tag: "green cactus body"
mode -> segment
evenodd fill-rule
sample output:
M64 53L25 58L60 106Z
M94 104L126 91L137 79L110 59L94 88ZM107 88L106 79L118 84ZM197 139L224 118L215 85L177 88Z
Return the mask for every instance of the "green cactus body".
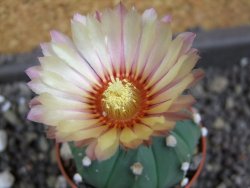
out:
M175 185L182 180L185 175L181 167L184 162L190 162L200 137L200 127L196 125L193 121L181 121L176 124L175 128L171 133L176 139L177 143L175 147L170 147L166 145L166 137L154 137L152 141L152 145L149 147L143 145L136 149L126 151L120 148L116 153L116 154L106 161L92 161L91 165L87 167L82 165L82 160L85 155L85 148L78 148L71 144L71 148L77 167L78 173L82 176L84 181L97 188L167 188ZM136 175L132 172L131 167L134 163L140 163L143 167L141 175Z

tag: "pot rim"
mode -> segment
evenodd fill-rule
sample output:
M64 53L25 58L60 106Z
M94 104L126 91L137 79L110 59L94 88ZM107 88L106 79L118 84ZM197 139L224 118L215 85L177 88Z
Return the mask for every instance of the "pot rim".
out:
M191 187L195 182L198 178L204 166L206 159L207 141L206 136L202 135L201 134L202 152L201 150L202 155L202 159L194 175L189 182L185 187L186 188L191 188ZM61 143L57 143L55 144L56 150L56 158L58 166L60 170L60 171L66 180L67 182L71 187L72 188L77 188L77 186L69 176L66 172L62 162L62 160L60 156L60 149ZM205 126L201 126L201 130L203 127Z

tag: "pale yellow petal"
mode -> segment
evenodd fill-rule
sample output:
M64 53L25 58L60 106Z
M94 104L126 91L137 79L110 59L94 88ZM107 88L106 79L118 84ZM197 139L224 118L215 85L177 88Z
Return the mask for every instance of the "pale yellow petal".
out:
M170 72L167 72L165 76L162 76L164 77L159 80L161 81L156 82L153 88L150 92L150 94L155 93L159 91L170 83L177 75L180 69L185 62L188 57L187 55L184 55L180 57L175 65L173 65L173 67L168 71Z
M111 76L112 73L112 66L109 55L107 49L105 45L105 37L102 31L101 30L101 23L96 20L96 19L90 17L86 17L86 25L84 25L77 21L72 21L72 33L73 39L77 47L80 52L84 57L91 65L100 77L104 80L105 71L106 69Z
M147 61L149 55L152 49L152 45L153 46L156 33L156 26L157 22L155 21L149 21L145 23L144 23L142 32L141 37L139 49L138 55L139 55L135 65L136 65L136 77L138 77L142 71Z
M62 132L73 132L78 131L82 129L86 129L97 125L100 125L99 119L87 119L85 120L67 120L59 122L59 126L58 124L57 129L61 131Z
M76 71L77 71L87 80L93 83L98 85L100 84L98 80L97 76L93 70L87 62L82 58L79 55L74 49L70 47L65 44L57 43L51 43L53 51L54 51L56 55L71 67Z
M76 100L83 102L87 102L90 101L86 98L81 96L82 94L83 93L74 94L59 90L48 85L43 82L40 78L36 78L29 82L28 85L31 89L31 90L37 94L48 93L52 94L52 95L65 98Z
M47 125L53 126L57 126L59 122L64 121L70 119L88 119L95 118L96 116L95 114L85 113L76 111L64 110L52 110L42 105L37 105L32 107L28 115L28 119L36 122L43 123Z
M71 83L67 81L63 78L63 76L53 73L54 72L43 71L41 74L41 78L44 83L51 87L61 91L73 94L76 94L84 96L84 94L87 94L83 90Z
M63 74L65 80L69 81L70 82L84 90L88 91L92 91L92 87L91 82L90 82L87 80L79 73L66 64L64 61L59 58L55 56L46 56L48 57L43 57L39 58L40 63L41 61L41 66L43 69L43 70L55 73L59 75L61 75Z
M104 70L109 73L110 77L112 74L112 65L106 42L106 37L104 33L101 28L102 28L102 24L94 18L92 17L87 17L87 24L86 26L88 30L89 37L91 41L93 48L89 50L89 51L93 51L94 48L94 50L99 61L90 61L93 66L93 67L95 70L99 70L98 75L101 70L105 74ZM104 74L101 73L100 74L100 75L104 80ZM100 60L100 64L95 62L99 62ZM90 54L92 53L90 52L89 52Z
M145 76L149 76L150 73L158 68L162 60L165 56L167 52L171 42L172 38L172 34L171 29L169 24L167 24L159 22L157 25L156 36L154 43L154 44L151 48L150 54L148 57L146 65L144 69L144 71L143 75Z
M122 28L121 23L122 25L120 16L117 11L107 10L105 10L102 14L102 21L101 19L102 25L102 31L104 32L106 44L108 51L110 55L112 64L115 72L119 75L122 63L122 57L123 49L121 37L122 32L121 30Z
M156 21L157 17L158 17L157 13L154 8L148 8L150 9L146 9L142 14L142 17L143 23L149 22Z
M119 144L118 133L116 128L112 128L106 132L98 138L97 143L95 150L95 155L98 160L105 160L111 157L117 151Z
M150 103L153 104L157 104L159 105L154 105L149 111L149 112L156 113L165 112L179 95L183 92L194 79L192 74L189 74L188 76L183 79L178 83L169 88L165 91L154 97Z
M153 74L149 81L148 86L150 86L156 82L165 75L176 62L178 58L179 54L181 51L182 46L183 42L181 38L177 37L171 42L165 57L162 61L162 63L158 66L156 70Z
M142 141L130 128L126 127L122 130L120 137L120 141L125 147L132 148L136 148L140 143L141 145Z
M124 48L126 72L127 76L129 74L132 67L132 65L136 58L136 54L140 39L141 31L141 18L139 14L136 10L132 9L127 14L124 19Z
M142 124L135 124L133 128L134 133L135 133L138 138L144 140L148 140L151 135L152 135L153 131L152 129Z
M113 143L117 138L117 128L113 128L109 130L100 137L98 139L98 147L99 147L103 150L104 150L112 145Z
M175 124L175 122L173 121L168 121L162 116L157 116L155 117L145 117L141 119L142 123L143 123L148 126L153 130L156 131L169 130L173 128Z
M51 48L51 43L43 43L41 44L40 44L42 51L43 55L46 56L55 56L56 55L53 51L52 46Z
M100 136L108 127L103 125L104 126L99 126L92 128L80 130L72 133L73 132L56 132L56 137L58 141L79 141L92 138L96 138Z
M67 110L87 110L91 108L92 106L86 103L82 103L82 102L76 100L68 99L60 97L58 97L48 93L43 93L39 95L41 96L36 97L38 98L37 99L40 103L44 105L48 108L53 109L55 109L60 110L58 109Z
M185 76L192 71L192 70L196 64L199 58L199 55L198 55L196 50L195 50L192 52L187 54L188 56L188 57L183 64L180 70L179 71L177 76L176 79L179 79Z

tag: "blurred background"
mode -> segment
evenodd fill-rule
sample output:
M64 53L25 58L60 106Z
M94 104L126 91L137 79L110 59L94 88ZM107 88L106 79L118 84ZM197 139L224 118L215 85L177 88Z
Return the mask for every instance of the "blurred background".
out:
M0 52L3 53L11 53L28 51L36 47L42 41L49 40L49 32L52 28L70 34L70 20L75 12L79 12L85 14L116 5L121 0L103 0L101 1L95 0L19 0L0 0L0 21L1 25L0 30L1 35ZM155 7L160 16L171 14L175 20L172 24L174 31L178 32L193 28L201 28L206 30L210 30L216 28L227 28L249 24L250 20L250 0L218 0L216 1L204 0L125 0L123 1L128 7L135 6L138 10L142 11L147 8Z
M206 70L206 78L199 83L192 91L198 102L196 106L202 115L203 124L208 128L208 149L206 165L195 187L200 188L237 188L250 187L250 133L249 129L250 115L250 66L249 62L250 54L250 0L244 0L135 0L124 0L123 3L128 7L134 6L140 11L153 6L161 16L170 13L173 17L172 28L175 33L186 31L194 31L197 35L194 46L200 50L201 59L199 65ZM0 0L0 186L3 181L8 182L10 187L25 188L66 188L66 183L60 174L56 164L54 142L46 139L43 126L26 121L26 115L28 111L28 102L34 96L26 85L27 78L23 72L29 66L38 63L37 57L42 55L38 43L49 41L49 31L55 29L70 35L70 20L76 12L85 14L113 6L121 1L118 0L7 0Z

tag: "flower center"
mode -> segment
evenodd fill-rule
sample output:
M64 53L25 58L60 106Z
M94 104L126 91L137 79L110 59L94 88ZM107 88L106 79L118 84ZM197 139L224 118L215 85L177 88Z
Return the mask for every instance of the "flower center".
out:
M138 110L139 103L140 99L139 91L138 90L133 84L129 82L125 79L121 80L117 78L113 81L109 82L107 89L103 92L102 97L102 103L103 113L104 113L110 118L118 120L131 118L135 115Z

